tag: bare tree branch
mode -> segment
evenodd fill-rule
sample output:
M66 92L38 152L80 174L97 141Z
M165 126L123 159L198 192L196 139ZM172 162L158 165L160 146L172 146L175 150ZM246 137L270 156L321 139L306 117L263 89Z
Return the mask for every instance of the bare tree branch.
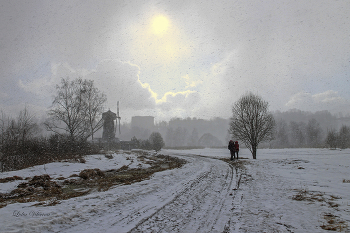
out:
M256 158L256 151L258 146L260 142L271 140L273 137L273 130L275 125L275 121L271 113L268 112L268 103L260 98L260 97L250 93L244 96L243 96L233 105L232 110L233 115L232 115L229 132L235 138L242 141L251 152L255 160Z
M45 123L47 130L60 134L67 134L74 140L79 138L86 139L94 134L97 130L101 128L102 122L96 119L101 118L103 109L103 105L106 101L106 96L96 88L95 88L92 80L83 80L80 78L72 81L61 78L61 84L56 86L57 95L54 99L52 108L49 112L50 120Z

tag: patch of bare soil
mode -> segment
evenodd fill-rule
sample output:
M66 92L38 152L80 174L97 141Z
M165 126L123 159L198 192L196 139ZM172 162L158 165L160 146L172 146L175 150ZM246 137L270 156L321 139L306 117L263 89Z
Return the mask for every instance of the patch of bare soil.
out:
M347 231L348 227L347 223L339 218L339 217L332 214L324 214L324 218L326 222L320 227L325 230L336 231L342 232L343 231Z
M297 194L295 194L292 198L293 200L300 201L307 201L311 203L315 202L319 202L323 205L327 205L332 208L337 209L338 205L338 204L334 202L334 200L341 199L341 197L339 197L331 195L329 196L324 193L320 192L310 191L304 189L302 190L296 189ZM329 213L325 213L327 214L324 214L324 223L320 227L325 230L336 231L346 231L348 230L348 226L346 222L339 217Z
M0 179L0 183L4 183L11 182L15 180L23 180L23 178L18 176L12 176L14 177L10 177L2 178Z
M334 200L339 199L341 199L341 197L333 196L334 195L329 196L324 193L320 192L313 191L309 191L305 189L301 190L297 189L293 190L297 192L292 198L294 200L299 201L318 202L322 202L323 204L327 204L329 207L336 208L339 206L338 204L334 203Z
M228 163L234 167L235 169L239 169L241 171L246 170L245 164L248 164L249 162L250 161L246 159L248 158L243 158L231 160L228 158L221 158L223 159L219 159L221 160Z
M156 155L152 155L146 152L141 151L136 153L138 160L150 165L148 168L129 168L128 166L124 166L118 169L103 171L97 168L93 169L85 169L78 174L74 174L67 178L60 177L54 182L49 175L34 176L33 178L27 179L30 181L21 183L13 190L10 193L0 194L0 208L4 207L8 204L19 202L20 203L38 201L36 205L49 206L58 204L62 200L85 195L95 191L105 191L114 186L119 185L127 185L147 179L156 172L182 167L186 162L185 160L160 154ZM20 178L9 177L2 179L4 183Z

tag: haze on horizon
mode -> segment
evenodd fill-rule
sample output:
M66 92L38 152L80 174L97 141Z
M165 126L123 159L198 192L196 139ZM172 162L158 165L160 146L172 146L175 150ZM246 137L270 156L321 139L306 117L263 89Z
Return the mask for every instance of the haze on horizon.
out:
M108 101L105 108L116 112L116 102L120 102L122 120L129 121L133 115L153 115L158 120L168 120L173 117L194 117L208 119L215 117L230 118L232 105L241 95L250 91L257 94L270 103L270 109L284 111L295 108L305 111L327 110L334 114L341 112L345 115L350 113L350 93L349 89L350 69L350 2L346 0L332 1L321 1L317 0L303 1L272 0L266 1L241 0L235 1L133 1L80 1L76 0L58 1L21 1L1 0L0 5L0 73L1 77L0 96L0 109L7 114L15 113L27 106L29 110L39 116L45 114L51 105L56 87L62 77L73 79L78 77L94 80L96 86L107 95Z

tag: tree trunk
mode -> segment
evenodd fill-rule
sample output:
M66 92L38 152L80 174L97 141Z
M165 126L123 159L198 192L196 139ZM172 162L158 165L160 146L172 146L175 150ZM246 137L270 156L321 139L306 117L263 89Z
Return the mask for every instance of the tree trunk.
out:
M256 147L253 147L252 149L252 153L253 159L256 159L256 151L257 151Z

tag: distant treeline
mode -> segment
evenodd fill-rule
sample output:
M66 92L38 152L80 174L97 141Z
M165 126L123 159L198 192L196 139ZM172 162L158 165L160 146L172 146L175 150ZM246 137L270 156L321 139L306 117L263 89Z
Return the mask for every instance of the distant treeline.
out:
M269 147L274 148L292 148L309 147L313 148L322 147L332 147L326 140L329 133L330 132L336 131L342 127L350 124L350 116L344 117L341 115L343 114L333 115L328 111L320 111L313 113L294 109L284 112L274 112L274 117L276 121L275 135L275 139L269 143Z
M313 148L322 147L331 147L326 141L327 136L330 131L338 130L344 125L350 124L350 116L343 117L341 114L333 115L328 111L319 111L314 113L294 109L283 112L277 111L273 113L276 122L275 133L275 139L269 143L261 144L260 147L275 148L286 148L309 147ZM209 120L194 118L174 118L169 121L163 121L155 124L155 128L149 129L136 127L131 128L130 124L124 124L122 127L123 136L125 140L134 136L138 138L148 138L152 131L160 132L165 141L165 147L174 148L217 147L225 147L231 137L228 133L230 119L216 118Z
M169 121L162 121L157 123L151 128L147 128L133 127L129 124L123 124L121 128L123 141L135 136L137 139L147 139L151 133L151 132L156 131L160 133L164 139L165 147L170 148L186 148L219 147L225 146L230 137L228 131L229 119L217 118L209 120L194 118L174 118Z

